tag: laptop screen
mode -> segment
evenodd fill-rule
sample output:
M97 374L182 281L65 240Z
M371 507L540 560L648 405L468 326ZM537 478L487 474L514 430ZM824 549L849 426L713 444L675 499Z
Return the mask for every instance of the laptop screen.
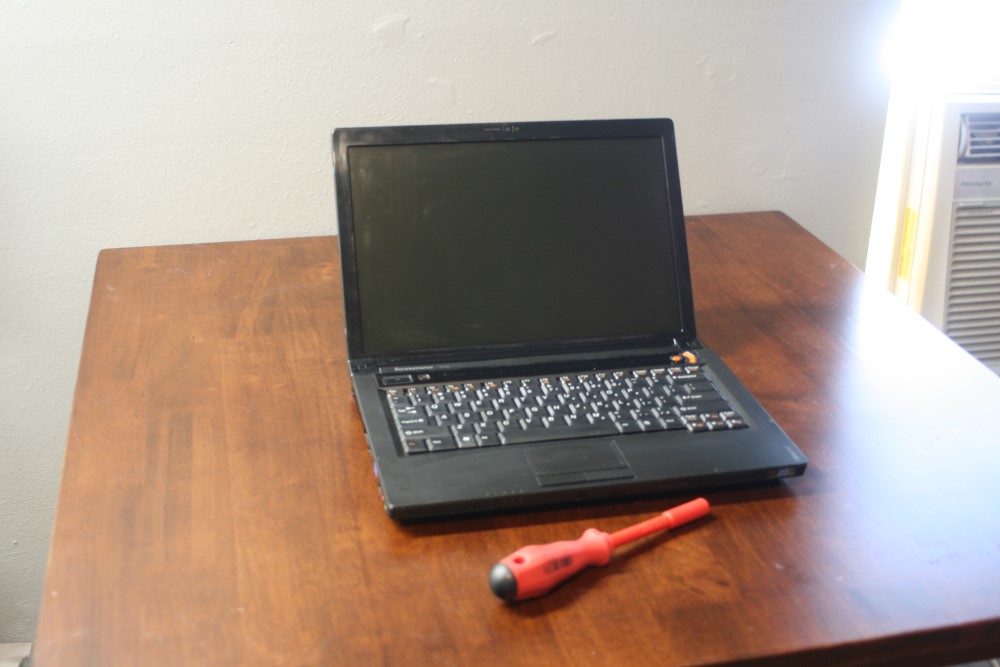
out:
M681 324L663 140L659 137L624 137L350 146L347 151L360 326L366 355L484 346L666 336L679 332Z

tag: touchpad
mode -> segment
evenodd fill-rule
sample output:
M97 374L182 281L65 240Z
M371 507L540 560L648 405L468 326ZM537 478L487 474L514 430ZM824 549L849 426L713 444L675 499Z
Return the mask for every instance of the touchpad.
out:
M576 443L570 445L559 445L555 444L526 451L525 455L540 485L546 486L634 477L634 474L616 442L602 442Z

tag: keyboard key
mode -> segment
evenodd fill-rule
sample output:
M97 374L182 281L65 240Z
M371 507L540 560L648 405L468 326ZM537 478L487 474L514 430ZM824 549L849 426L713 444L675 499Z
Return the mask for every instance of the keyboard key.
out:
M698 415L706 413L716 413L731 410L730 406L721 399L717 401L703 402L693 402L674 407L673 411L680 416L691 415Z
M490 421L486 421L473 424L476 433L480 435L490 433L496 434L499 429L497 422L492 420Z
M659 419L665 430L675 430L684 429L685 425L680 417L672 415L661 415Z
M695 394L705 392L717 393L714 384L706 378L707 379L692 381L684 384L683 389L689 394Z
M736 413L732 411L721 412L720 414L731 429L747 428L746 422Z
M502 431L499 435L502 443L506 445L590 437L613 435L619 434L617 427L611 422L606 424L575 423L571 425L561 426L555 426L548 428L539 426L527 429Z
M639 433L643 431L642 427L636 420L629 417L630 418L621 418L616 420L615 423L620 433L624 434Z
M480 447L500 446L501 442L498 433L494 432L482 432L477 435L477 439Z
M474 423L468 422L455 425L451 430L454 436L458 438L464 435L476 435L477 431Z
M460 422L459 421L456 415L452 413L443 413L435 416L434 421L437 426L444 426L446 427L456 425Z
M431 396L426 394L411 394L409 397L411 401L414 405L421 406L425 406L433 404L435 402Z
M431 419L425 415L419 415L399 415L397 418L397 423L400 429L408 429L431 426Z
M665 430L663 423L658 419L654 417L647 417L636 420L644 432L652 432Z
M450 430L446 427L427 425L401 429L404 440L417 439L422 439L438 437L450 437Z
M429 451L424 440L420 439L404 440L404 448L407 454L420 453L428 452Z
M699 415L688 416L682 417L682 421L688 430L694 432L698 432L707 431L709 428Z
M425 444L431 452L457 449L458 445L453 437L447 436L445 437L437 437L425 439Z
M395 411L399 411L404 410L415 409L411 400L411 398L408 394L400 393L389 397L389 401Z

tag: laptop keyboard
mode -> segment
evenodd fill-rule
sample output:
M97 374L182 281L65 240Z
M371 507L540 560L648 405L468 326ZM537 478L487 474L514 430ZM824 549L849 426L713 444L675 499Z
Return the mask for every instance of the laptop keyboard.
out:
M671 365L594 372L535 376L446 384L417 385L386 390L401 443L408 454L511 445L590 437L613 436L669 430L697 432L745 428L747 424L716 389L692 351L673 356Z

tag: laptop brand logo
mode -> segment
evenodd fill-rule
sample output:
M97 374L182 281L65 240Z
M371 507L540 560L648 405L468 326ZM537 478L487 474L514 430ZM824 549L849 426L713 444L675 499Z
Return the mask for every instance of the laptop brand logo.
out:
M502 125L498 126L493 126L485 127L484 131L488 132L497 133L510 133L519 132L521 128L517 125Z

